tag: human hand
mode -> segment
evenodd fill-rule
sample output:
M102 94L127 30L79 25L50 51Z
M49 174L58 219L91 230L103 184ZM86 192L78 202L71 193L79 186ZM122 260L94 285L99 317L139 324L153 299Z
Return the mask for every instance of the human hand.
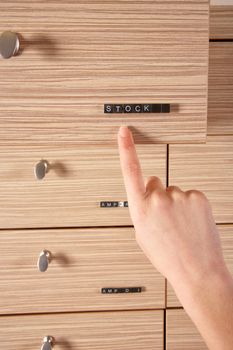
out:
M137 242L155 267L167 278L174 288L179 299L187 312L199 330L210 350L231 350L233 342L233 281L224 261L220 243L219 233L215 224L210 204L204 194L196 190L184 192L178 187L172 186L165 188L160 179L155 176L149 178L145 183L143 178L132 135L127 127L121 127L118 134L118 140L121 164L128 200L130 213L135 229Z
M127 127L121 127L118 136L118 140L121 164L128 199L130 214L135 228L136 240L146 255L157 269L168 279L176 290L181 281L189 283L205 279L210 273L226 269L222 253L218 230L215 224L209 202L203 193L196 190L192 190L184 192L178 187L172 186L165 188L160 179L155 176L149 178L145 184L131 133Z

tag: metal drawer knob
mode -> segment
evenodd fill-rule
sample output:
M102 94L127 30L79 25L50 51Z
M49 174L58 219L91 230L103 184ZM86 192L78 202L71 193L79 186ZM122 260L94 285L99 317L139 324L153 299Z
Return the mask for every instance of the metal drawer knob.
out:
M47 271L49 264L51 260L51 253L49 251L45 250L43 250L40 254L39 256L37 265L40 272L44 272Z
M54 341L53 337L49 336L47 336L43 339L43 343L41 349L42 350L51 350L53 346Z
M46 160L42 160L36 164L34 169L34 173L37 180L42 180L45 176L47 172L48 174L49 168L49 164Z
M19 38L17 34L13 32L9 31L6 31L2 33L0 37L0 55L5 59L11 58L11 57L16 55L18 53L20 46Z

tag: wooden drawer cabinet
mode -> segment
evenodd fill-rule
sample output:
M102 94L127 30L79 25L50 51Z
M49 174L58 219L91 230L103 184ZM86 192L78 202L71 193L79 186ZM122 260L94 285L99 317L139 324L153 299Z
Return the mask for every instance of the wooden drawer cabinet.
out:
M233 225L223 225L218 227L220 233L221 241L224 257L224 258L229 269L233 277ZM180 306L180 302L176 296L174 291L169 283L168 282L167 289L167 306L170 307L175 307Z
M117 145L110 147L98 146L61 147L60 145L56 147L33 146L29 147L0 147L0 161L1 165L0 174L0 228L62 227L73 226L102 226L127 225L132 224L127 207L101 207L101 202L127 201L120 165ZM161 177L166 184L166 145L139 145L138 150L145 176L156 175ZM34 167L42 159L49 161L49 170L44 179L38 182L34 175Z
M232 171L233 159L233 136L209 136L206 144L202 145L171 145L169 152L169 184L180 186L183 190L198 189L204 192L211 202L215 219L217 223L233 223L233 175Z
M0 237L0 314L33 313L76 311L134 309L144 309L165 308L165 279L155 269L137 245L133 228L101 228L97 229L75 229L2 231ZM51 253L47 272L39 272L37 265L37 261L43 249ZM102 288L108 288L110 292L112 288L129 288L142 287L142 293L101 293Z
M210 45L209 74L209 87L208 110L208 134L219 135L225 135L229 134L233 135L233 42L211 42ZM233 24L233 15L232 17L232 26Z
M207 346L205 345L204 341L193 323L189 317L183 309L177 309L179 310L172 309L174 310L166 310L166 350L207 350Z
M45 1L41 0L25 1L11 0L0 4L0 32L9 31L19 33L21 44L20 55L7 60L1 60L0 69L0 87L1 91L0 104L0 144L25 144L54 142L65 143L113 143L119 125L124 124L131 126L137 142L147 143L158 142L205 142L207 109L207 92L209 23L209 0L189 1L133 1ZM171 104L171 113L104 113L104 104Z
M130 312L112 312L68 314L46 315L17 316L3 317L0 318L0 340L2 348L6 350L22 350L41 349L43 338L48 335L54 338L54 350L95 350L99 349L108 350L142 350L163 350L163 311L132 311Z

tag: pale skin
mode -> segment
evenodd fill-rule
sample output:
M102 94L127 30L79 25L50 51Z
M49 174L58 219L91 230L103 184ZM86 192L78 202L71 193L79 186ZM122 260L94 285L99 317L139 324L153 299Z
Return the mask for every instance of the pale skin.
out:
M233 350L233 280L224 260L221 247L219 233L212 214L210 203L204 194L196 190L192 190L185 192L175 186L165 187L157 176L153 176L144 181L142 172L131 132L127 127L121 127L118 134L118 142L122 172L128 199L130 213L135 230L136 241L157 270L166 277L173 287L181 303L201 334L210 350Z

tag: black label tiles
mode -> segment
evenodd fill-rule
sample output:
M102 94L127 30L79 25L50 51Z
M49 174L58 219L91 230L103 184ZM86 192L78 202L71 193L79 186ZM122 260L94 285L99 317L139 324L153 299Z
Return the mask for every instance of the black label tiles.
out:
M100 207L103 208L108 208L123 207L128 207L128 201L101 201L100 203Z
M128 288L102 288L101 291L102 294L111 294L128 293L141 293L142 291L142 287L130 287Z
M123 114L138 113L136 114L145 113L170 113L170 104L105 104L104 107L104 113L109 114Z

